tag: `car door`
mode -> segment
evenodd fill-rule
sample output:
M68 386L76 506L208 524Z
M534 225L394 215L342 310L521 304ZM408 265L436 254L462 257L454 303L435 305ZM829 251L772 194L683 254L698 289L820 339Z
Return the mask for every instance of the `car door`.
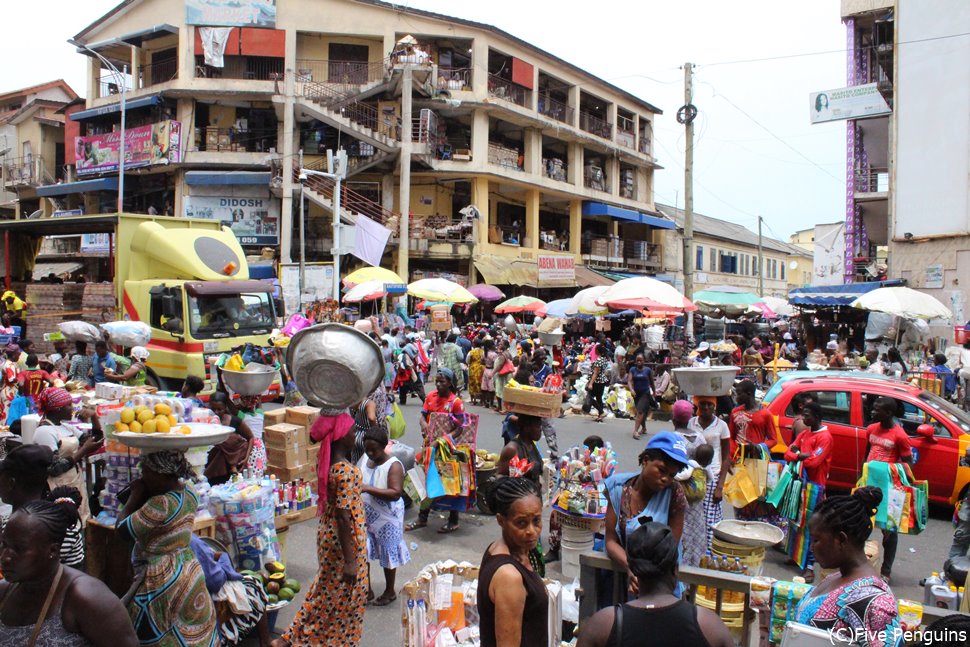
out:
M896 417L897 421L907 434L914 451L913 473L916 479L928 481L931 498L944 501L949 500L954 484L959 457L959 442L944 417L924 401L908 395L891 397L897 402ZM872 424L872 405L877 396L866 396L864 412L867 423ZM917 433L917 428L925 423L934 427L935 432L933 438L925 438Z
M822 422L833 436L833 458L829 475L829 484L842 488L854 486L861 464L861 454L864 449L864 434L853 424L852 407L853 393L847 389L825 386L811 385L805 389L799 389L798 393L809 396L820 405L822 412ZM793 395L780 419L783 437L791 439L791 426L795 413L795 403L797 399ZM863 446L859 447L861 437Z

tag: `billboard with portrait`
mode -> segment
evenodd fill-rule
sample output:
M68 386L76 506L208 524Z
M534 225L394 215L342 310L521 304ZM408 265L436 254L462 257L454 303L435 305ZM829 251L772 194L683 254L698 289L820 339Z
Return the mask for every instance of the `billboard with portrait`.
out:
M275 28L276 20L276 0L186 0L186 24L190 25L224 27L252 27Z

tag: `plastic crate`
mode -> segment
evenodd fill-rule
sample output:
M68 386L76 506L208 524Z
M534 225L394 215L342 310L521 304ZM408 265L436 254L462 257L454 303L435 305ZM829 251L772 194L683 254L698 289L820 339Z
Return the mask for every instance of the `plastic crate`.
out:
M962 345L963 344L970 340L970 331L963 326L958 326L954 328L954 337L955 343Z

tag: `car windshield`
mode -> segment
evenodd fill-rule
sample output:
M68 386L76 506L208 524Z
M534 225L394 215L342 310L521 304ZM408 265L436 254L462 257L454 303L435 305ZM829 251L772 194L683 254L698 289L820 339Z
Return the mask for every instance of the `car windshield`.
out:
M190 329L193 337L198 339L232 337L253 334L269 334L275 325L275 318L272 301L269 293L260 292L234 295L189 296Z
M970 433L970 415L955 405L934 394L924 391L918 397L931 406L943 416L960 427L964 433Z

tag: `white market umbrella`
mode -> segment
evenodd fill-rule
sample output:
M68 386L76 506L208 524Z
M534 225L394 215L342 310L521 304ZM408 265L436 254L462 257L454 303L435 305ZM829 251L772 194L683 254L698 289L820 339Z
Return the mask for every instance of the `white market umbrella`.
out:
M449 280L441 278L427 278L410 283L407 290L408 294L417 298L431 301L447 303L475 303L479 300L465 288L458 284Z
M864 294L851 303L851 307L877 312L886 313L908 319L952 319L952 312L936 298L926 293L902 286L895 286L876 289Z
M768 306L774 313L780 316L792 316L796 313L794 309L787 300L779 297L767 296L761 298L761 302Z
M612 309L657 310L667 309L692 311L697 309L695 305L671 285L649 277L635 277L622 280L609 287L595 300L598 304L607 306Z
M376 280L372 280L356 285L345 293L343 297L343 301L351 303L372 300L381 298L387 295L384 281Z
M611 286L592 286L579 291L571 300L570 306L565 310L570 315L581 314L599 316L607 314L609 310L606 306L600 305L595 301Z

